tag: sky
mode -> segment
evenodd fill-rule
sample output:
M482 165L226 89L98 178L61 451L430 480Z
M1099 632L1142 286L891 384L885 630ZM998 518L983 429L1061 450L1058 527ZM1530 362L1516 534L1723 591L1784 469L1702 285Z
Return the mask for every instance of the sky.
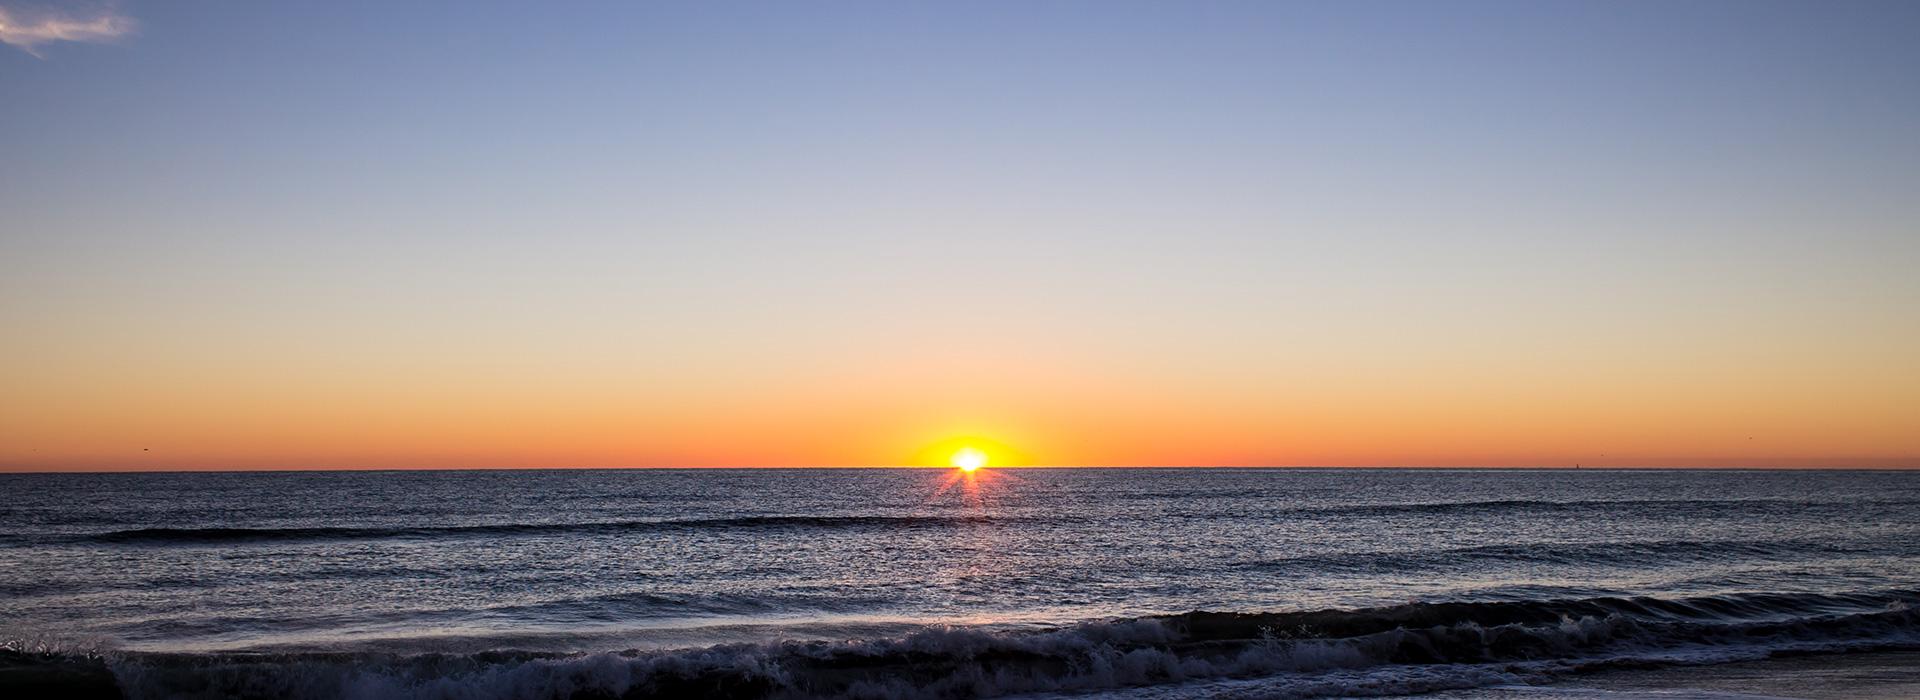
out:
M1228 2L734 3L133 1L0 3L0 470L937 465L948 446L978 443L1007 465L1641 466L1920 467L1920 4L1905 2Z

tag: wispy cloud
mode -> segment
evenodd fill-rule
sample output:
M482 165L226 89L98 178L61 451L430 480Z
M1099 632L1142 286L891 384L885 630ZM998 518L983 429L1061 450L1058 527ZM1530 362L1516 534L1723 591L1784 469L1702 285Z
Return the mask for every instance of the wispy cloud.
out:
M81 8L29 7L0 4L0 42L17 47L37 57L42 57L40 50L43 45L56 42L110 42L127 35L135 29L135 21L110 7L100 6Z

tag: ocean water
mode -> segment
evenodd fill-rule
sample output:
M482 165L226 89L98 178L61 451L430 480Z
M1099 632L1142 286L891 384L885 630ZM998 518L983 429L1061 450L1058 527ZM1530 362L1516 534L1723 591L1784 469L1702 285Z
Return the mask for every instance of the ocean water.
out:
M660 470L0 475L0 690L135 697L1338 697L1576 690L1588 674L1726 664L1805 654L1869 654L1920 648L1920 472L1126 469L849 470Z

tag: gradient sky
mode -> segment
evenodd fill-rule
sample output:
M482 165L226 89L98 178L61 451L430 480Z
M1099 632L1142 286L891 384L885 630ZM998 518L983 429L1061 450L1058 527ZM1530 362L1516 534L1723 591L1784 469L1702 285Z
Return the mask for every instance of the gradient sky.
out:
M962 435L998 440L1027 463L1062 465L1443 465L1920 466L1920 4L1908 2L732 3L130 2L0 3L0 469L814 465L900 465Z

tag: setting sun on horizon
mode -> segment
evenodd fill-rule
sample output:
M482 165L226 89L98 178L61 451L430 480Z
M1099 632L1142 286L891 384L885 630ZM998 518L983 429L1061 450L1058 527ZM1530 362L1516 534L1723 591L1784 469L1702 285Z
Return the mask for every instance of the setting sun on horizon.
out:
M965 472L973 472L987 465L989 461L988 455L977 448L967 447L955 452L950 461L953 466Z

